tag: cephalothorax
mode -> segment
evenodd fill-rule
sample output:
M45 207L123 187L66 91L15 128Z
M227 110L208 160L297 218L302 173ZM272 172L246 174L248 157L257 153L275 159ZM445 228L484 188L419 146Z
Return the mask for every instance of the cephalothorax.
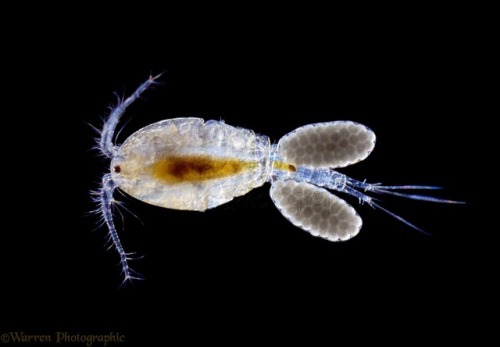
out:
M363 222L352 206L329 191L333 190L349 194L368 204L385 212L419 231L423 231L399 216L383 208L364 192L389 194L412 199L446 203L456 202L426 196L397 192L402 190L439 189L433 186L385 186L357 181L333 170L353 164L366 158L375 146L375 134L366 126L350 121L339 121L312 124L301 127L282 137L276 145L271 145L269 138L246 129L231 126L221 121L186 118L167 119L142 128L133 134L119 147L113 143L115 129L122 114L143 92L156 83L156 77L150 77L129 97L118 104L112 111L104 124L99 142L99 148L103 154L111 159L111 172L105 175L97 199L100 205L100 211L109 231L109 235L120 256L122 269L125 280L138 278L129 267L127 254L122 246L113 221L112 209L114 189L118 188L136 198L150 204L172 209L202 211L221 205L267 182L271 183L270 197L282 214L292 223L316 236L332 241L342 241L350 239L358 233Z

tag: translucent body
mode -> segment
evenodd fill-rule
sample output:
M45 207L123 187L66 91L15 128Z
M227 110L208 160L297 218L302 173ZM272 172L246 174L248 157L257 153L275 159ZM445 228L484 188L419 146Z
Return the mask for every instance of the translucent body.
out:
M458 202L421 195L403 193L399 191L421 189L439 189L431 186L381 186L358 181L332 169L349 165L366 158L375 146L375 134L365 126L354 122L342 121L312 124L301 127L282 137L278 144L271 146L268 136L257 135L253 131L228 125L221 121L205 121L199 118L180 118L164 120L145 127L134 133L119 147L113 143L114 131L123 113L143 92L156 83L156 77L152 77L145 82L129 97L121 102L114 108L104 124L97 146L104 155L111 159L111 172L103 176L102 188L96 193L102 217L108 228L110 240L119 254L124 280L140 278L128 267L129 256L123 248L114 224L112 211L114 190L118 188L138 199L150 204L173 209L203 211L223 204L267 182L271 183L271 198L279 210L290 222L314 235L332 241L347 240L358 234L363 222L352 206L330 192L337 191L356 197L361 202L383 211L417 230L422 230L376 203L365 192L394 195L411 199L449 203Z
M173 209L203 211L227 202L263 184L267 179L270 168L270 142L267 136L256 135L253 131L231 126L219 121L205 121L199 118L178 118L158 122L141 129L129 137L117 151L111 163L113 181L124 191L138 199L151 204Z

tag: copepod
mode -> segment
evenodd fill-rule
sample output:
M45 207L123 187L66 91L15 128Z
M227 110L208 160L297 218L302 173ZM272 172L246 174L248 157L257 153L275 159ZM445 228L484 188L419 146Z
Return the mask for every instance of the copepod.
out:
M101 188L96 192L99 211L108 229L110 239L119 254L124 281L141 278L129 267L129 254L125 252L117 233L113 219L112 207L114 202L113 194L116 188L144 202L169 209L203 211L228 202L267 182L271 183L270 196L277 208L291 223L315 236L331 241L345 241L357 235L362 225L362 219L347 202L331 193L336 191L348 194L373 207L379 209L415 229L426 233L418 227L383 207L367 194L389 194L411 199L445 203L461 203L417 194L408 194L403 191L439 189L441 187L412 185L386 186L358 181L334 170L356 163L366 158L374 148L376 138L374 132L364 125L350 121L336 121L305 125L283 136L276 145L272 145L268 137L247 129L236 127L214 120L206 121L200 118L179 118L163 120L147 126L130 135L121 146L114 144L114 132L120 118L128 107L146 90L157 83L157 76L150 78L138 87L136 91L113 108L105 122L98 141L98 149L111 160L110 172L103 176Z

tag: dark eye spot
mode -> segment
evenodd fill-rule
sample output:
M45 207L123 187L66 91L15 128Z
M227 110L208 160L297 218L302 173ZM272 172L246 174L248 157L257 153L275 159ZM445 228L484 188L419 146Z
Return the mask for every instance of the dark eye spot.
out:
M121 167L118 165L116 165L113 169L115 173L120 173L121 171Z

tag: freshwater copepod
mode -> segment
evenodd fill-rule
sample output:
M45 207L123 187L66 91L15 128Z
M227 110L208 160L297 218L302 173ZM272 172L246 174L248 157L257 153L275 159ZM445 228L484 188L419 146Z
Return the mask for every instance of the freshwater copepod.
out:
M221 205L267 182L271 184L270 197L279 210L292 224L309 232L313 235L332 241L344 241L353 237L361 230L362 220L353 207L329 191L343 192L358 198L360 202L381 210L419 231L426 233L401 217L380 206L366 192L394 195L411 199L447 203L457 202L421 195L401 193L405 190L428 189L440 189L433 186L385 186L357 181L334 170L366 159L375 146L375 133L365 126L351 121L340 121L312 124L301 127L282 137L276 145L271 145L269 137L257 134L250 130L228 125L222 121L206 120L199 118L179 118L163 120L145 127L128 137L120 147L113 143L115 129L122 114L143 92L156 83L156 77L150 77L129 97L121 102L113 109L104 124L98 144L99 150L111 160L110 173L103 175L102 186L96 194L102 217L108 228L110 239L119 254L124 280L140 279L128 266L129 256L122 246L113 221L112 207L114 202L113 192L117 188L146 203L171 209L202 211Z

